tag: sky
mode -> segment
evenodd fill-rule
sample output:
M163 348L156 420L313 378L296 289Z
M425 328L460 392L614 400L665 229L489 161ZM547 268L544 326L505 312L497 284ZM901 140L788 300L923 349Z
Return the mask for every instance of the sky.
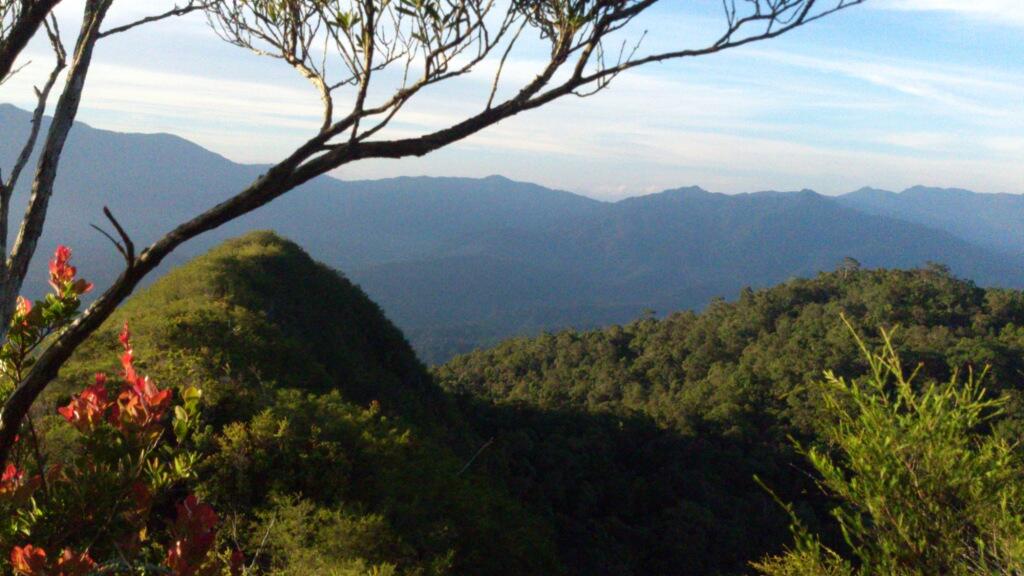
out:
M981 192L1024 192L1024 0L871 0L780 37L714 55L659 64L622 74L607 90L588 98L568 98L513 118L424 158L357 162L333 174L344 180L419 175L480 177L495 174L610 200L694 184L719 193L809 189L835 195L866 186L897 190L916 185L965 188ZM271 163L314 134L321 118L318 97L306 82L280 61L260 57L217 39L202 17L192 16L151 25L101 41L78 118L94 127L126 132L166 132L184 137L240 163ZM482 109L496 62L487 60L476 74L423 91L395 120L384 137L404 137L442 128ZM632 40L647 31L640 50L698 46L724 25L720 0L665 0L623 33ZM27 108L34 104L32 86L46 74L50 57L44 42L34 42L27 51L28 66L0 88L0 100ZM526 40L505 69L506 89L531 78L543 61L539 43ZM114 24L165 10L174 3L166 0L119 0L109 20ZM61 9L62 30L72 31L81 0L65 0Z

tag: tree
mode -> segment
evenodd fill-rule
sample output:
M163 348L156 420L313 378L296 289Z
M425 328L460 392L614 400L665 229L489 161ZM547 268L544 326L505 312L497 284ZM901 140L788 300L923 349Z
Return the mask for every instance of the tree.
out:
M629 39L629 23L658 4L658 0L275 0L195 0L126 25L104 29L104 21L115 0L84 0L81 26L73 50L67 53L53 11L61 0L0 0L0 84L18 71L16 62L31 38L43 30L54 50L54 69L38 92L30 135L12 169L0 181L0 247L5 253L11 195L40 136L41 150L33 175L30 200L14 243L0 269L0 327L8 327L29 264L42 231L67 135L74 121L97 42L153 21L203 10L216 33L227 42L282 61L310 81L323 103L323 121L314 135L233 197L181 224L139 252L109 209L103 211L116 233L110 236L126 263L123 272L85 312L51 341L0 411L0 462L4 461L29 408L71 354L169 253L187 240L256 209L308 181L338 167L365 159L422 156L506 119L569 95L587 96L604 89L622 72L652 63L711 54L780 35L864 0L725 0L723 33L707 45L649 53L642 50L643 33ZM488 97L479 110L443 129L413 137L385 138L385 129L407 103L429 86L469 73L486 61L496 66ZM525 33L538 36L550 49L549 57L535 78L520 86L503 86L502 71ZM43 115L60 75L66 73L46 135L41 134Z
M795 545L783 555L770 557L753 566L767 576L890 574L900 576L998 574L1024 574L1024 510L1021 506L1024 474L1016 440L992 423L1005 414L1006 398L988 398L979 377L972 373L962 380L955 374L945 383L919 381L917 371L906 375L889 334L883 331L883 348L873 354L858 340L871 370L862 381L848 381L827 371L823 391L824 404L833 417L823 432L824 447L800 448L819 477L818 484L837 503L832 511L848 550L841 553L829 548L799 523L790 505L785 505L794 520Z

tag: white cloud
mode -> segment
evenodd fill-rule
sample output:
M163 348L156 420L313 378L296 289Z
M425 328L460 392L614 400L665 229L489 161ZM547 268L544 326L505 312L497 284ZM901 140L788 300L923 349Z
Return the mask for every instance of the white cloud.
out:
M281 153L275 149L268 157L266 146L261 146L259 141L269 138L279 139L271 148L282 149L312 134L319 122L319 100L313 91L297 81L294 86L207 77L191 74L164 72L98 62L90 70L89 85L85 91L79 119L105 129L130 132L169 132L182 136L240 161L266 161ZM34 64L4 84L4 99L25 108L33 107L32 86L40 83L46 64L40 59L39 65ZM292 139L280 137L282 133L295 135Z
M691 183L726 192L810 187L825 192L842 192L870 183L894 189L924 183L1021 193L1024 120L1024 72L901 59L878 53L857 54L818 48L795 53L749 48L741 53L629 72L615 82L610 90L587 100L565 99L494 126L444 151L419 159L360 163L340 171L343 177L382 177L400 174L473 175L499 174L613 198ZM319 122L319 101L306 84L278 63L225 49L218 41L193 33L203 28L201 21L181 32L177 26L122 38L99 53L79 117L98 127L124 131L171 131L243 163L273 161L312 134ZM496 64L486 60L472 76L425 91L400 114L382 137L414 136L452 124L483 108ZM999 2L891 0L885 6L902 10L944 10L977 15L994 14ZM0 100L31 106L31 85L46 73L44 46L37 47L40 62L2 88ZM502 75L509 88L532 80L541 63L526 53L511 62ZM167 1L140 0L115 17L118 22L161 10ZM125 57L135 45L151 59ZM66 10L82 0L64 0ZM1015 0L1009 8L1024 7L1024 0Z
M1011 155L1019 159L1024 153L1024 138L1012 136L993 136L981 138L981 145L998 154Z
M940 132L895 132L886 134L879 140L883 143L914 150L930 152L948 152L963 141L956 134Z
M1019 0L883 0L872 4L877 8L906 11L946 12L971 18L982 19L989 22L1011 25L1024 25L1024 3Z
M769 61L815 71L836 74L858 80L936 105L947 114L965 116L982 116L1002 121L1009 120L1019 122L1024 112L1024 76L1018 72L978 66L961 66L909 60L887 59L877 55L835 54L820 56L810 56L763 50L758 56Z

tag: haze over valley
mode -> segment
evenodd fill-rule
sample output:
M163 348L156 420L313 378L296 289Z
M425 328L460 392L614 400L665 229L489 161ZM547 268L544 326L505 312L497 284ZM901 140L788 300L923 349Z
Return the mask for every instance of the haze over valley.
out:
M838 268L850 257L865 267L910 268L936 262L984 286L1024 287L1024 196L917 187L896 193L866 188L833 198L809 190L724 195L691 186L609 202L496 176L479 179L418 177L349 182L323 176L271 205L190 242L171 257L170 264L181 263L229 237L254 229L271 229L299 243L314 256L356 281L404 331L423 360L434 363L510 336L571 327L585 328L630 321L649 311L661 314L705 307L714 297L735 298L744 287L761 287ZM81 267L103 287L120 272L121 261L112 245L88 224L102 221L97 207L108 205L141 245L157 239L169 226L217 203L245 186L265 168L233 162L178 137L164 134L124 134L78 125L71 133L43 244L72 243ZM30 113L9 105L0 105L0 125L13 127L0 138L0 162L12 160L29 125ZM24 186L14 203L25 200Z

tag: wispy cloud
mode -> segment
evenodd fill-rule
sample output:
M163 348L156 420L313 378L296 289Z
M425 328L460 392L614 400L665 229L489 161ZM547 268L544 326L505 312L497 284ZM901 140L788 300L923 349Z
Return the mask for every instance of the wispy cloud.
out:
M158 71L98 62L92 68L79 119L107 129L130 132L169 132L182 136L240 161L266 161L278 155L279 151L313 132L318 123L319 105L317 96L296 80L295 86L206 77L201 75ZM32 86L39 84L46 69L40 57L40 66L34 64L4 85L6 100L26 108L33 106ZM268 147L267 139L277 140Z
M998 191L1023 192L1024 72L1009 55L1001 61L959 59L955 65L934 50L892 50L893 44L923 46L927 39L903 38L872 48L856 25L846 28L838 23L811 42L818 26L769 45L748 47L732 53L632 71L619 78L609 90L586 100L569 98L509 120L442 151L421 159L363 162L342 169L342 177L380 177L409 174L480 176L495 173L612 198L691 183L726 192L810 187L823 192L842 192L868 184L896 189L919 183ZM176 133L239 162L270 162L316 131L320 112L318 99L305 82L285 67L223 45L206 30L200 17L186 26L163 24L140 34L115 37L100 49L79 118L96 126L121 131ZM476 73L425 91L403 110L381 138L416 136L451 124L483 108L497 62L485 61ZM916 19L915 11L941 11L969 18L958 25L970 26L975 18L1024 20L1024 0L872 0L893 13L865 12L862 21ZM673 4L648 23L670 44L688 36L695 23L712 27L715 14L691 13ZM33 48L39 61L2 88L0 100L31 106L33 85L46 74L46 43ZM526 50L505 67L500 97L535 77L543 56ZM137 0L112 17L118 23L163 9L174 0ZM66 0L62 5L70 18L83 0ZM841 47L861 45L859 53Z
M1024 26L1024 3L1019 0L881 0L873 4L877 8L906 11L944 12L977 19L982 19L989 22L1018 26Z
M758 54L765 60L815 71L841 75L912 97L919 101L934 103L944 108L946 112L964 115L978 115L992 118L1020 120L1024 111L1024 75L1019 72L976 66L965 66L886 58L873 55L841 53L824 56L810 56L764 50Z
M962 139L955 134L943 132L924 131L926 132L896 132L884 134L879 141L883 143L903 148L927 152L947 152L953 150L957 145L962 144Z

